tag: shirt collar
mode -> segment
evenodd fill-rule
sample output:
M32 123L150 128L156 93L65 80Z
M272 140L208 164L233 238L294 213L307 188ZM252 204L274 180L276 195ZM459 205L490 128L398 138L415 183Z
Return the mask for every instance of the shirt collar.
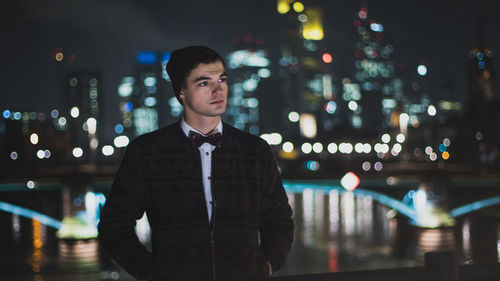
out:
M195 129L188 124L184 119L184 117L182 117L180 122L181 128L186 137L188 137L190 131L194 131L201 134L201 135L205 135L204 134ZM217 129L217 132L223 133L223 125L221 119L215 129Z

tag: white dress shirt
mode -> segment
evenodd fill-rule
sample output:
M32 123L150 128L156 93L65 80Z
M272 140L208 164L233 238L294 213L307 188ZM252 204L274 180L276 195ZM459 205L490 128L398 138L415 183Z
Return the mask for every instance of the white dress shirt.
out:
M207 209L209 221L211 220L212 208L211 178L212 151L217 147L207 142L205 142L198 148L200 153L202 172L202 180L204 191ZM188 137L190 131L194 131L203 135L205 135L195 129L185 122L183 117L180 122L183 133ZM220 121L216 127L217 131L222 134L222 122Z

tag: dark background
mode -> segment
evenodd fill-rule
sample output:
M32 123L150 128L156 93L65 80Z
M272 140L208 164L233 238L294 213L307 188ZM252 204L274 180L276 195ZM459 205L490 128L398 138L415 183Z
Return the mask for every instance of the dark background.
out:
M251 34L265 38L265 47L269 49L276 62L279 57L280 16L276 10L276 0L229 1L152 1L115 0L97 1L51 0L45 1L23 0L5 2L0 10L0 59L2 67L0 78L0 110L35 111L48 112L53 108L65 108L64 83L66 73L72 71L95 71L100 73L102 81L102 102L104 127L110 127L119 119L117 89L120 79L133 71L136 54L142 50L167 51L191 44L201 44L211 46L224 55L231 51L231 37ZM468 91L467 74L470 61L468 53L476 44L475 30L480 22L484 30L486 46L494 52L500 49L500 35L499 4L495 1L391 1L366 1L369 17L384 25L385 40L394 46L393 59L398 63L403 62L409 71L416 71L417 64L424 63L428 66L427 88L431 98L439 99L444 85L451 85L452 95L460 101L466 101ZM361 6L361 1L304 1L305 5L323 6L325 38L322 45L325 50L332 53L334 58L332 69L339 77L350 76L353 72L354 57L353 52L357 37L353 22ZM57 48L61 48L66 57L72 54L76 57L74 62L54 60L51 55ZM495 52L494 63L498 65L498 56Z

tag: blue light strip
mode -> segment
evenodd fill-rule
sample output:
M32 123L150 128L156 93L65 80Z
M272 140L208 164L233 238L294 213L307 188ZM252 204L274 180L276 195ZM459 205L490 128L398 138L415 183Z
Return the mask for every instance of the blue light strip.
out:
M453 209L450 213L451 217L455 218L462 215L481 209L487 207L498 204L500 204L500 196L496 197L495 197L478 201Z
M21 207L0 201L0 210L32 219L37 220L41 223L56 229L60 229L62 222L50 217L35 211L22 207Z
M404 203L396 199L390 197L386 195L371 191L365 190L357 190L357 189L353 191L353 192L355 196L358 194L372 197L372 199L391 208L395 209L402 214L410 218L411 219L416 220L417 216L417 214L415 210Z

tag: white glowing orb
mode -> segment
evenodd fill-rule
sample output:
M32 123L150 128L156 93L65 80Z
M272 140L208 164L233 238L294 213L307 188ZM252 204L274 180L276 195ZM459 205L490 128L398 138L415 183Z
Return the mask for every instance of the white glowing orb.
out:
M341 184L346 190L351 191L352 191L359 185L360 181L359 177L355 174L352 172L347 172L342 178L340 182L341 182Z
M293 151L294 147L294 145L290 142L287 142L283 143L282 147L283 151L287 152L288 153Z
M103 155L107 156L111 156L114 152L114 148L110 145L106 145L102 147L102 151Z
M129 143L129 138L127 136L121 135L123 136L118 136L114 138L114 143L115 147L121 148L119 147L126 147Z
M311 153L312 149L312 145L309 143L304 143L301 147L302 152L306 154L307 154Z
M83 152L82 148L78 147L77 147L73 149L72 153L75 158L79 158L83 156Z

